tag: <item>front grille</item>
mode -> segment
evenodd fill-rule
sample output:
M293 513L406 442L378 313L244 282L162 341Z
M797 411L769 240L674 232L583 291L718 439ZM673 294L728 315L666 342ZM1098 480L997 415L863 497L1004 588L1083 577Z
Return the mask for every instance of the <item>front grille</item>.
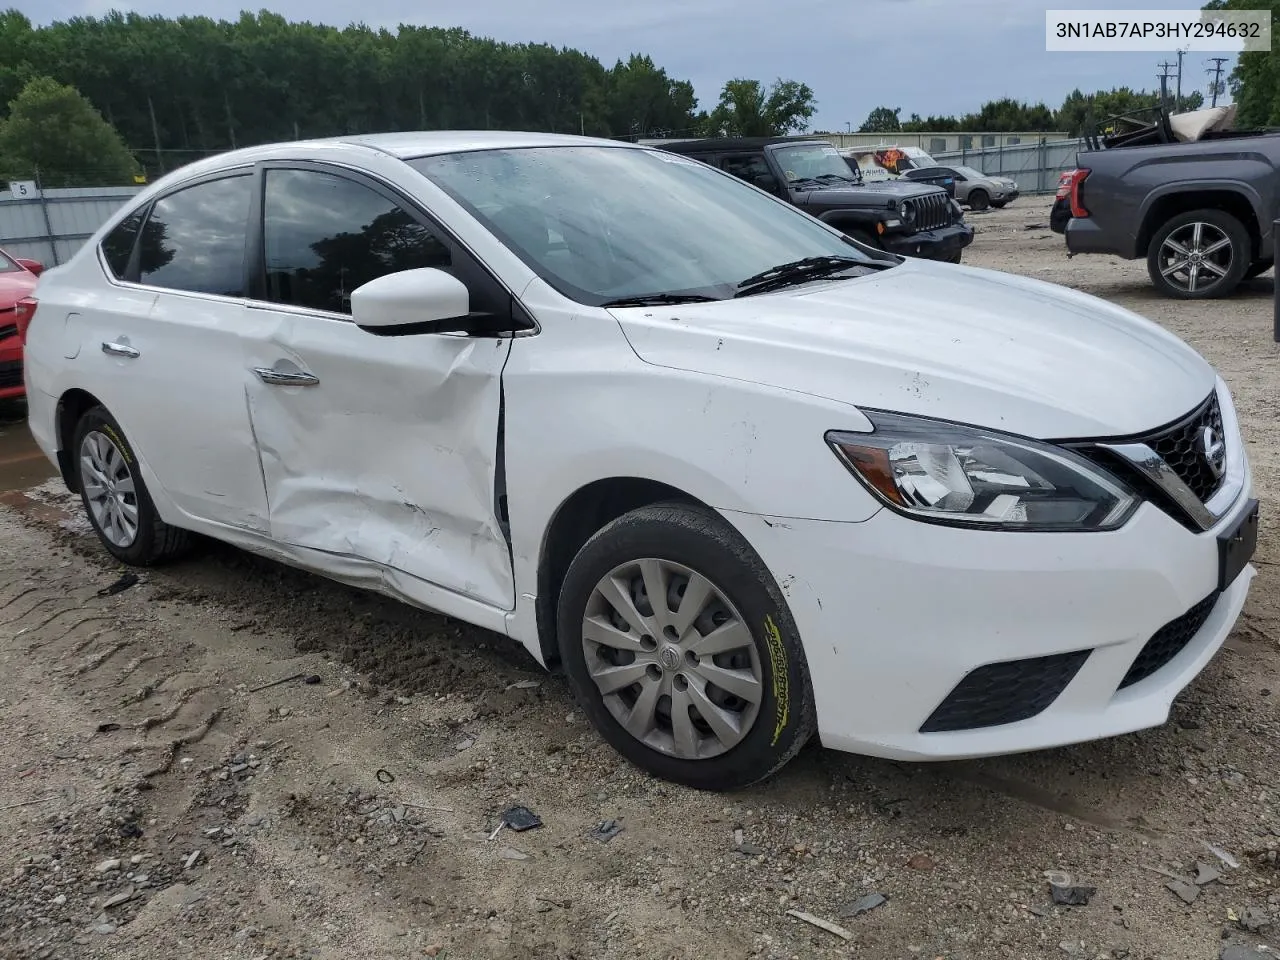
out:
M0 362L0 389L24 386L22 361Z
M1149 677L1166 665L1179 654L1204 625L1214 608L1220 594L1215 591L1182 615L1163 626L1148 640L1121 682L1119 689L1123 689Z
M1215 475L1205 458L1200 438L1205 428L1209 427L1220 440L1224 438L1223 423L1219 401L1215 392L1191 415L1175 426L1143 439L1174 471L1202 502L1209 500L1222 484L1222 478Z
M920 231L937 229L950 225L952 217L951 202L944 190L924 196L911 199L906 202L915 212L913 226L915 230Z
M1090 655L1090 649L1048 656L990 664L977 668L965 676L920 728L921 733L965 730L1002 725L1028 719L1047 709L1072 680Z

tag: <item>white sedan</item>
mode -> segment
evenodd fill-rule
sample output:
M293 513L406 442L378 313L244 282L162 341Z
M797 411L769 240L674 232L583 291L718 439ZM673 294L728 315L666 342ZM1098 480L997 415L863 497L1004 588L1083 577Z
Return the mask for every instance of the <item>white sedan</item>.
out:
M582 707L608 742L648 772L700 788L733 789L776 772L816 734L826 747L901 759L961 758L1043 748L1162 724L1174 697L1212 658L1240 613L1251 579L1258 510L1232 399L1222 380L1193 350L1149 321L1098 299L1034 280L871 251L776 198L710 166L644 146L553 135L436 132L354 137L242 149L187 166L148 187L21 305L31 428L115 558L141 566L179 557L194 531L508 635L546 666L561 664Z

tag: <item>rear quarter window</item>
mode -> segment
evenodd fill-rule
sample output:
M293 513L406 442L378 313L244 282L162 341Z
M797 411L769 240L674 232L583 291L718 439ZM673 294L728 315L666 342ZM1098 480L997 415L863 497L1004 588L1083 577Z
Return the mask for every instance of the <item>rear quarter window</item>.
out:
M117 279L125 279L134 247L143 219L142 211L138 211L125 218L105 237L101 244L101 249L111 274Z

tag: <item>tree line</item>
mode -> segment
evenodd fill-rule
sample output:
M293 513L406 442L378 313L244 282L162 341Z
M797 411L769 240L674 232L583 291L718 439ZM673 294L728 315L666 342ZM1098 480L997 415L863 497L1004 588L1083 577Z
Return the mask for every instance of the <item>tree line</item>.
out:
M1237 108L1237 126L1258 128L1280 126L1280 44L1273 44L1269 51L1246 52L1239 55L1237 63L1228 80ZM1274 35L1280 23L1280 0L1211 0L1204 9L1247 10L1270 10Z
M0 104L12 104L34 79L46 78L79 91L119 134L153 174L205 153L262 142L379 131L455 128L524 129L611 137L694 136L715 133L782 133L804 131L816 105L811 88L795 81L730 80L715 108L701 111L691 83L671 77L648 56L636 54L609 67L582 51L545 44L497 42L462 30L402 25L394 31L354 25L343 28L288 20L271 12L243 13L236 21L114 13L36 27L19 11L0 13Z
M1062 132L1071 137L1082 136L1092 123L1100 123L1109 117L1158 106L1162 100L1159 93L1121 87L1087 94L1078 89L1073 90L1055 111L1043 103L1029 104L1008 97L984 103L977 111L958 116L910 114L907 119L900 119L901 109L882 106L873 109L858 131L865 133L932 132L1006 133L1011 132ZM1197 90L1183 93L1179 110L1194 110L1204 106L1204 95Z

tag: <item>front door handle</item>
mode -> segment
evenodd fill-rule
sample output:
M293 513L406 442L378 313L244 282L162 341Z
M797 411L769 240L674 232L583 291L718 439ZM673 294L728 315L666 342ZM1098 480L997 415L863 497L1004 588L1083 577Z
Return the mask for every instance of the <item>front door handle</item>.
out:
M116 342L102 342L101 347L103 353L113 356L134 359L140 357L140 352L127 344Z
M254 372L263 383L271 385L298 386L313 386L319 384L319 379L311 374L300 372L284 372L268 367L255 367Z

